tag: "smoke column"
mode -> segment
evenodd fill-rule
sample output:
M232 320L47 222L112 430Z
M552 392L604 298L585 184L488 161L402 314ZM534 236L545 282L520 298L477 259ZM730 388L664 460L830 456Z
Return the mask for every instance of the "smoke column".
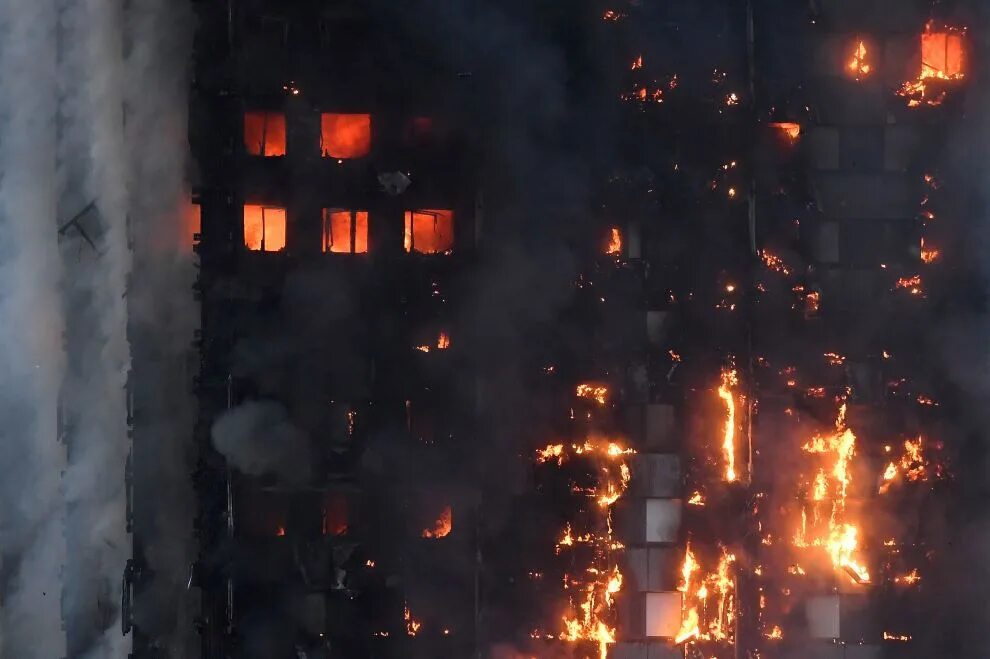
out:
M140 346L159 344L158 355L134 367L145 377L156 377L161 404L142 409L146 439L161 464L148 485L169 493L150 525L149 583L164 583L159 610L147 615L147 628L167 638L185 605L174 584L183 582L191 550L190 491L182 442L192 435L188 380L173 366L190 343L195 315L191 300L182 306L179 292L188 300L192 266L182 238L186 148L185 135L186 42L174 36L189 25L185 13L161 0L139 0L129 3L100 0L15 0L0 7L0 219L6 241L0 246L2 367L0 371L0 407L5 421L0 451L0 486L5 502L0 520L3 590L0 629L3 656L46 659L61 657L127 657L132 639L121 634L121 578L132 549L127 517L126 465L131 446L128 393L138 387L132 369L132 334ZM173 370L157 368L167 360Z
M0 412L4 421L0 435L0 495L5 503L0 511L0 550L2 554L2 593L0 655L43 659L65 655L65 642L60 623L60 571L66 555L62 532L63 506L58 477L66 462L57 421L59 390L64 373L63 328L60 290L61 268L56 239L56 88L55 8L52 2L24 0L0 6L0 233L5 237L0 246L0 342Z

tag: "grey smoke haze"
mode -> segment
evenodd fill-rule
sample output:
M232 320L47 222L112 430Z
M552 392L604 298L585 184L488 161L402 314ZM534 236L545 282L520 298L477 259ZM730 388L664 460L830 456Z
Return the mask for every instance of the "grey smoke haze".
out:
M0 272L6 285L0 293L0 406L5 422L0 451L0 493L4 500L0 530L4 603L0 613L0 644L3 656L46 659L54 657L126 657L132 641L120 634L120 580L132 547L126 525L125 465L130 447L127 389L132 363L129 322L132 310L152 306L152 296L187 289L189 278L180 268L143 261L141 271L133 272L134 237L142 229L173 227L172 243L156 242L161 252L177 253L185 147L180 130L158 133L176 144L150 156L146 146L155 140L148 115L184 116L183 85L186 49L161 49L163 39L185 16L162 0L140 0L126 4L86 0L14 0L0 6L0 230L7 238L0 250ZM169 441L181 436L179 424L190 419L180 409L171 415ZM56 229L92 201L96 206L60 234ZM182 493L185 470L162 469L169 477L184 476L171 490ZM189 320L163 327L161 338L190 324ZM131 285L145 276L158 282L158 288Z
M0 412L4 421L0 441L0 494L4 502L0 524L4 604L0 612L0 654L39 659L65 656L65 639L61 631L59 570L65 559L65 545L62 534L63 504L59 474L65 465L65 448L59 441L57 414L60 388L65 366L60 286L62 270L56 243L56 91L55 8L53 3L24 1L7 3L0 8L0 232L5 238L0 246L0 346Z
M246 474L257 476L275 474L284 481L298 484L306 482L310 477L311 458L308 439L305 433L292 423L284 406L279 403L270 401L249 401L222 414L215 422L212 429L212 438L215 448L237 469Z

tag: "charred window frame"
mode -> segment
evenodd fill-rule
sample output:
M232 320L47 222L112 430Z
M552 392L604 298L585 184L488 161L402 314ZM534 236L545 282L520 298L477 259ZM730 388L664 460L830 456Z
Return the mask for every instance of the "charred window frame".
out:
M287 145L286 116L282 112L253 110L244 112L244 149L249 156L267 157L281 157L287 154Z
M323 235L322 252L327 253L338 253L359 254L368 253L368 238L369 212L362 210L351 210L339 208L323 208Z
M423 254L439 254L451 252L454 246L454 214L452 210L440 209L418 209L405 211L404 232L404 247L406 252L415 252ZM424 226L429 228L432 221L432 227L424 230Z
M287 219L287 210L283 207L254 204L245 204L243 214L244 245L249 251L264 252L276 252L284 250L286 245Z

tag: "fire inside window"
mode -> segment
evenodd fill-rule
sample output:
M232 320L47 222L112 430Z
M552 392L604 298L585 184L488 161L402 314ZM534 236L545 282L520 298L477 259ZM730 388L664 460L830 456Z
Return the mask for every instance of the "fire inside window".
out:
M946 32L927 32L921 35L922 65L922 78L932 77L949 79L961 77L964 73L964 50L963 37L960 33Z
M368 212L336 209L323 209L323 252L338 253L368 253Z
M322 534L325 536L340 536L348 534L348 500L341 494L327 492L324 497L322 512Z
M286 119L284 114L272 112L253 111L244 113L244 142L247 154L255 156L274 157L286 156Z
M272 252L284 250L286 242L286 209L259 205L244 205L244 242L247 249L254 251Z
M321 152L323 156L341 159L352 159L366 156L371 150L371 114L348 114L322 113L321 118Z
M416 252L426 254L435 254L449 252L453 247L454 242L453 229L453 210L412 210L405 213L404 246L407 252Z

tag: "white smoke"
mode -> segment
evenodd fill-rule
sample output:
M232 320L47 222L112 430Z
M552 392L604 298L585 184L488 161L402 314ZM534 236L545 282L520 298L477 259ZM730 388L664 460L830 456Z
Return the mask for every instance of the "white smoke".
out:
M130 447L127 392L132 356L129 325L136 310L146 326L157 318L148 299L161 294L168 302L189 291L191 261L180 260L185 156L183 93L188 49L177 49L173 30L188 29L186 15L165 0L138 0L128 3L99 0L10 0L0 5L0 237L0 277L0 412L4 421L0 445L0 493L4 501L0 526L3 601L0 605L0 655L44 659L66 656L127 657L131 643L120 631L121 576L132 547L126 523L125 465ZM159 336L172 360L191 339L194 308L170 303L183 320L165 325ZM152 418L170 415L154 438L173 440L191 436L191 406L173 394L178 410L152 410ZM189 526L189 487L181 450L166 450L162 479L170 479ZM192 540L186 527L183 546L155 567L175 583L188 562ZM92 202L95 207L61 232L57 227ZM132 272L136 252L142 259L142 271ZM173 377L171 384L185 391L189 383ZM148 119L166 116L169 127ZM161 146L158 158L148 146Z

